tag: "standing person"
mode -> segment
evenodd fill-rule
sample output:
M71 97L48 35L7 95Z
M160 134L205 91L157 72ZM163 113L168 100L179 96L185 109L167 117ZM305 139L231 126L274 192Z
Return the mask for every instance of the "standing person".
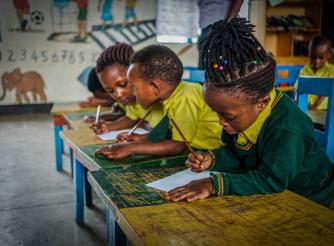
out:
M135 9L137 2L137 0L126 0L125 7L125 13L123 22L122 27L125 27L127 25L130 18L133 18L133 22L136 26L138 25L138 21Z
M113 23L112 6L113 1L111 0L99 0L98 7L98 12L101 12L102 1L103 3L102 11L101 16L101 18L103 22L102 21L101 29L105 29L106 27L107 22L109 21L111 26Z
M77 3L79 9L78 18L78 34L74 37L74 41L84 41L86 40L88 36L87 25L88 5L88 0L72 0Z
M198 40L198 50L201 54L201 49L203 45L203 42L208 34L210 30L209 26L217 21L226 19L229 20L234 17L237 16L243 3L243 0L198 0L199 12L199 25L201 30L201 34ZM202 60L199 55L199 61ZM199 62L199 67L201 67L201 63Z
M25 15L29 15L30 13L30 6L28 0L13 0L13 3L16 10L16 14L19 22L20 22L20 27L21 31L25 31L26 30L28 25L28 21L25 17Z

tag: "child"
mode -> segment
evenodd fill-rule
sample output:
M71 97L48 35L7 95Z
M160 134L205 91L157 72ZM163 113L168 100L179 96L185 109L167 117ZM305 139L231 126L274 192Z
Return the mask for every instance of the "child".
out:
M28 24L29 17L30 13L30 6L28 0L13 0L13 3L16 10L16 14L19 22L20 22L20 30L22 31L26 31Z
M74 37L73 41L77 41L79 42L84 41L86 40L88 36L87 25L88 5L88 0L72 0L75 1L77 4L79 9L78 16L78 34Z
M137 0L126 0L125 5L125 12L124 19L122 25L122 27L124 27L128 24L128 20L132 17L133 18L133 22L135 26L138 26L138 21L135 8L136 8L136 6Z
M218 117L204 102L201 91L201 85L193 83L180 82L183 71L183 67L181 62L177 55L170 49L161 45L151 45L135 53L132 58L128 73L128 77L133 86L137 101L142 107L147 108L162 103L163 111L166 116L167 112L175 121L187 140L193 148L200 149L213 149L221 146L222 144L220 137L222 129L218 122ZM132 154L163 155L175 155L183 153L186 149L186 145L181 137L172 123L167 121L167 125L171 130L171 138L156 142L149 141L138 143L119 144L104 148L98 153L112 159L122 158Z
M112 6L112 0L104 0L102 11L101 17L102 21L101 29L105 29L106 28L106 24L109 20L111 26L113 23ZM102 0L99 0L98 5L98 12L101 12L102 1Z
M100 122L97 124L92 124L92 127L96 134L100 134L114 130L118 130L132 127L149 111L144 109L137 103L132 91L132 87L127 78L127 73L130 62L130 57L134 52L131 46L124 43L117 43L103 51L97 61L96 70L100 81L107 92L113 99L116 102L124 109L126 115L115 121L109 122ZM153 108L149 109L151 112L146 119L150 126L151 127L155 127L163 117L161 108L157 105ZM137 136L135 133L133 136Z
M253 26L243 18L233 18L230 22L224 21L219 21L212 25L212 30L205 41L202 51L203 65L207 82L203 88L203 95L206 102L219 116L220 124L225 128L222 137L225 146L213 151L214 159L207 153L190 154L185 165L197 171L208 169L219 172L210 174L210 178L198 180L168 192L167 199L175 202L185 199L189 201L206 198L211 194L222 195L242 195L265 194L280 192L288 189L325 205L329 206L334 200L334 173L333 166L327 156L314 137L313 123L288 97L274 89L275 75L275 62L266 52L252 33Z
M105 91L98 78L94 67L89 71L87 86L89 91L93 93L93 96L88 98L87 100L80 103L80 106L85 108L86 107L96 107L99 105L104 106L108 106L113 104L113 100L112 99L106 91Z
M300 72L300 76L307 76L330 77L334 77L334 65L332 65L327 62L331 55L330 48L331 50L331 42L328 38L321 36L316 36L311 40L309 45L310 63L304 66L304 67ZM328 98L326 97L314 95L309 95L309 110L327 110ZM295 89L296 89L298 85L296 82Z

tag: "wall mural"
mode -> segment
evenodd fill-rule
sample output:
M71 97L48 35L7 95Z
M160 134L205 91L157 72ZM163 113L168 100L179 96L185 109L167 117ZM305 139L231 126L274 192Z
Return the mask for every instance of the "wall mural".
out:
M81 100L90 95L84 84L78 82L78 78L86 78L85 73L88 67L94 66L98 56L103 49L117 42L125 42L132 45L136 49L156 42L155 13L155 0L12 0L0 1L0 74L1 78L0 99L0 105L28 103L43 103L47 102L76 101Z

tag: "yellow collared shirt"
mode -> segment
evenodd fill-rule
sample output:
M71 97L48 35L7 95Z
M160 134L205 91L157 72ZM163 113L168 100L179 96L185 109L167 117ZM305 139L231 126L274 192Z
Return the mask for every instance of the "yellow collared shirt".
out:
M151 113L147 116L146 121L149 123L150 127L154 128L162 119L164 115L163 113L162 106L161 104L157 104L153 105L150 109L144 109L138 102L135 103L131 105L120 105L121 107L125 112L126 117L127 117L134 121L138 120L143 118L148 111L152 109Z
M268 104L265 108L258 116L254 123L245 130L242 132L238 133L237 143L240 145L246 145L249 141L253 144L256 144L258 136L259 136L260 132L265 121L269 116L271 114L272 106L273 103L276 97L276 92L277 91L273 90L269 93L270 99L270 100Z
M315 72L314 71L311 67L310 64L306 64L301 70L299 75L302 76L308 76L327 77L334 77L334 65L332 65L326 62L326 64ZM328 98L325 98L322 102L317 108L317 110L327 110ZM310 94L308 98L308 102L311 106L312 105L318 100L319 96L311 94ZM297 81L294 87L297 88L298 84L298 82Z
M163 108L164 114L168 113L172 117L191 146L198 149L210 149L210 150L221 147L223 145L221 139L222 127L219 123L218 117L205 102L202 96L202 88L200 84L188 83L181 81L170 96L163 103ZM184 141L170 121L169 123L172 134L172 139L176 141Z

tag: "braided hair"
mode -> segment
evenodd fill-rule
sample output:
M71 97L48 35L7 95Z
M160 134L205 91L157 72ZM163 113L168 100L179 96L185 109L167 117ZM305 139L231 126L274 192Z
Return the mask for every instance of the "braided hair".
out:
M128 67L130 64L130 58L133 54L134 52L133 48L129 45L124 43L116 43L116 44L109 47L102 52L97 60L96 65L96 72L99 73L103 71L107 66L112 65L120 65Z
M211 26L211 30L205 41L201 51L202 65L205 71L205 76L207 83L211 83L216 87L231 92L237 89L243 92L252 99L258 99L268 94L273 89L275 81L275 68L276 64L270 55L268 55L262 46L252 33L254 26L244 18L239 18L235 17L229 21L225 20L218 21Z

